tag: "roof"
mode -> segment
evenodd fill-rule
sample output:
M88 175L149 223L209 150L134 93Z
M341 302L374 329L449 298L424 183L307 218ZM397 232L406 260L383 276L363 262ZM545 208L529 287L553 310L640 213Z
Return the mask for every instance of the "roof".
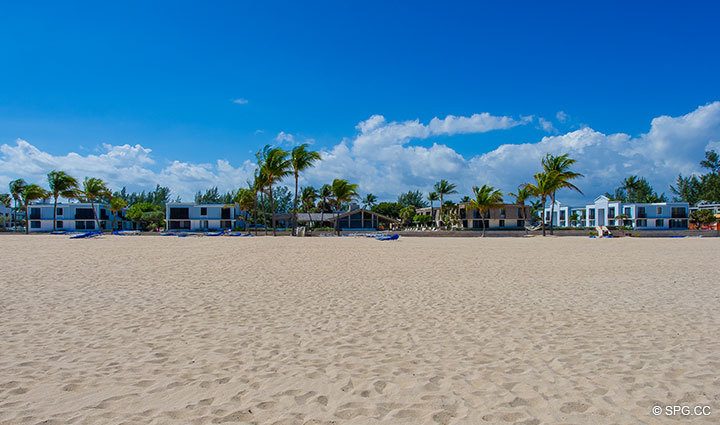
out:
M400 221L396 219L386 216L382 214L361 208L357 209L355 209L338 215L338 218L342 218L351 215L361 212L363 212L374 215L378 217L392 222L399 223Z
M206 204L202 203L186 202L171 202L166 204L167 207L235 207L236 204L231 203L227 204L221 203L210 203Z
M299 222L306 222L313 221L318 222L323 221L327 222L332 221L336 218L341 218L361 212L374 215L387 221L395 222L399 222L399 220L368 210L360 208L349 211L338 213L339 212L313 213L298 213L297 218ZM275 214L275 219L288 219L292 217L292 213L281 213L279 214Z

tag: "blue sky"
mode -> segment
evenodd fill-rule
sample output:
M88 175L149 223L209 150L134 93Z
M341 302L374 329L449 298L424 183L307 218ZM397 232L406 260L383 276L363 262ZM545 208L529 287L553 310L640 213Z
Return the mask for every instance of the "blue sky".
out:
M183 177L173 181L177 193L189 193L203 185L224 183L218 159L245 173L253 151L287 133L295 143L307 140L316 148L330 152L345 140L352 146L358 124L378 114L388 122L418 121L427 125L432 119L486 113L499 117L508 117L524 124L501 129L438 133L427 137L400 138L402 147L431 149L434 144L449 148L466 163L503 145L538 143L544 136L560 137L588 127L602 135L627 134L631 140L651 131L652 119L662 116L680 117L720 99L717 19L720 8L713 2L684 5L667 2L600 2L583 6L576 2L495 2L312 2L262 2L151 2L94 3L22 2L3 5L0 15L0 130L0 183L16 175L39 177L43 164L90 172L96 169L66 159L71 151L90 161L126 144L152 150L133 164L119 163L117 173L104 176L114 184L143 187L178 163L185 165ZM369 189L386 197L403 187L425 189L432 181L414 174L410 166L396 170L406 175L387 189L361 175L348 175ZM6 162L17 157L17 139L28 142L39 161L33 169L14 168ZM686 159L698 162L705 147L720 140L713 120ZM340 162L307 178L313 185L344 168ZM124 168L145 167L152 173L141 180L122 177ZM693 172L686 163L653 177L662 186L678 171ZM353 151L354 166L385 163L389 158L371 158ZM472 173L455 174L453 164L437 169L464 181ZM585 184L594 191L602 190L612 179ZM643 168L619 169L614 178ZM495 184L510 188L521 182L499 182ZM212 177L200 177L204 168Z

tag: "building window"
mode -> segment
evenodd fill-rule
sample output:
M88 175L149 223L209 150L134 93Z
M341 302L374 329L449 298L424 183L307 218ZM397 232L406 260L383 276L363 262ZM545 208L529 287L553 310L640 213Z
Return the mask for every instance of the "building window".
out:
M207 207L201 207L200 210L200 215L203 216L207 216Z
M615 207L609 207L608 210L608 218L611 219L615 217Z
M57 221L56 223L56 227L59 229L61 229L65 226L64 225L63 221Z
M31 221L30 224L31 224L30 227L34 229L37 229L41 227L41 222L39 221Z
M664 220L662 219L656 219L655 222L655 227L664 227Z
M524 227L524 220L517 220L517 227L521 228Z
M628 217L631 217L631 208L629 207L625 207L624 210L624 215Z
M563 210L561 211L560 212L560 220L563 221L565 220L565 211Z
M505 220L501 219L500 221L499 219L499 227L505 227Z
M646 211L645 207L638 207L637 213L637 217L640 218L646 218Z
M657 208L657 215L662 215L663 213L663 208L659 206Z
M63 214L63 208L58 207L56 212L57 216L62 216Z
M595 209L590 209L589 212L589 218L590 220L594 220L595 218Z
M41 213L40 208L31 208L30 211L30 218L33 219L40 219L41 217Z
M85 224L85 228L88 230L94 230L95 228L95 222L93 221L86 221Z
M85 222L83 221L76 221L75 229L76 228L78 230L85 230Z
M506 216L506 210L503 208L501 208L500 211L500 217L503 218Z
M636 221L636 227L647 227L647 220L645 219L640 219Z

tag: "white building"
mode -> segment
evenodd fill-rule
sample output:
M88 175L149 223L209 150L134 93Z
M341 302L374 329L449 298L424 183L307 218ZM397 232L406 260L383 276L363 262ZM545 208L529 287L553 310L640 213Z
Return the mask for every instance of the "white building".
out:
M95 212L93 214L93 206L89 203L60 203L57 205L56 230L77 231L99 230L96 220L96 217L99 222L101 230L111 230L114 217L107 205L103 204L94 204ZM53 225L54 213L53 215L54 204L41 203L43 204L31 204L29 207L29 232L48 232L53 231Z
M553 214L552 221L555 226L565 227L625 226L639 229L688 229L689 204L684 202L638 203L627 203L611 200L605 196L598 196L593 203L582 207L574 207L566 206L556 201L556 209ZM544 213L545 221L550 223L550 207L546 207ZM574 223L570 218L575 212L581 219Z
M4 227L7 228L11 227L12 213L12 209L7 207L4 205L0 205L0 217L2 217L2 219L0 219L0 228Z
M169 230L182 230L197 231L227 229L233 229L238 221L240 210L238 204L206 204L184 203L168 203L166 206L166 228Z

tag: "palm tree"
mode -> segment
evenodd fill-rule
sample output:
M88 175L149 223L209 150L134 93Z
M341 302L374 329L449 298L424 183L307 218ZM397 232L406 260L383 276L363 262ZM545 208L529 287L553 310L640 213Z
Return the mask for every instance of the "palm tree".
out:
M23 207L22 202L23 196L22 196L24 189L27 185L26 181L22 179L17 179L10 182L9 185L10 194L16 204L13 210L13 219L12 217L13 226L16 227L17 225L17 218L18 210Z
M532 192L528 189L527 185L520 185L516 193L512 193L508 194L514 199L516 205L519 205L521 212L520 219L527 222L527 218L525 215L525 205L526 201L533 196Z
M430 218L431 216L431 222L435 222L434 211L434 202L440 200L439 196L437 192L432 191L428 194L427 199L430 203L431 213Z
M47 176L49 187L54 200L53 221L53 231L57 230L57 210L58 198L61 196L67 199L75 198L77 196L78 182L75 178L62 171L52 170Z
M90 203L98 230L102 232L99 219L95 207L95 203L105 200L111 196L111 192L104 181L98 178L90 178L86 177L79 194L83 199L86 202Z
M40 186L36 184L29 184L24 187L22 194L22 202L25 207L26 219L26 234L29 234L30 222L29 207L30 203L34 201L41 200L49 198L51 194Z
M322 204L321 209L321 225L324 225L324 213L328 203L328 201L332 196L333 192L332 190L332 186L328 184L324 184L319 190L318 195L321 199Z
M295 185L295 193L293 209L293 225L292 229L293 235L295 235L297 226L298 193L299 188L298 183L300 171L301 172L314 166L316 162L321 160L321 156L319 152L306 149L310 146L306 143L297 146L293 148L290 155L290 159Z
M491 186L484 185L480 187L474 186L472 189L475 197L469 203L470 209L478 210L480 212L480 216L482 223L482 235L484 238L486 229L485 222L485 213L489 213L491 209L503 204L503 196L501 191Z
M442 179L434 185L434 192L436 192L440 200L440 204L438 217L437 227L440 227L440 223L442 219L442 213L444 196L447 195L457 193L456 186L457 185L449 183L446 179Z
M273 228L273 236L276 236L275 214L273 194L273 185L292 173L292 166L291 161L288 156L288 152L278 147L269 149L266 155L261 174L264 175L265 184L268 190L268 194L271 218L271 224Z
M305 186L307 187L302 188L300 197L301 199L301 203L305 212L309 214L311 210L315 208L315 203L317 199L318 195L317 191L314 187L310 186Z
M123 209L127 207L128 203L124 198L118 197L111 197L109 204L109 209L113 215L112 226L113 231L115 229L116 221L117 217Z
M245 224L245 231L249 230L248 229L248 217L252 209L256 207L257 193L251 186L247 188L240 188L235 196L234 200L239 206L241 210L245 212L245 219L243 220Z
M565 188L577 191L582 194L582 191L576 186L569 181L579 177L584 177L579 173L571 171L569 167L576 163L575 159L570 158L568 154L564 154L557 156L551 154L547 154L542 160L542 165L545 173L556 173L556 177L553 180L557 186L551 191L550 224L550 234L553 235L553 217L556 198L556 191Z
M552 195L553 191L557 190L558 186L557 180L558 178L557 172L541 172L534 175L535 183L526 183L523 187L530 191L532 195L540 198L540 204L542 235L545 236L546 234L544 209L547 201L547 197Z
M359 185L350 183L346 180L342 179L334 179L331 185L332 193L336 206L336 210L339 211L344 203L350 202L358 196L357 189ZM339 222L336 218L335 225L339 236L340 233Z
M362 200L363 208L368 209L372 208L377 202L377 197L371 193L368 193Z

